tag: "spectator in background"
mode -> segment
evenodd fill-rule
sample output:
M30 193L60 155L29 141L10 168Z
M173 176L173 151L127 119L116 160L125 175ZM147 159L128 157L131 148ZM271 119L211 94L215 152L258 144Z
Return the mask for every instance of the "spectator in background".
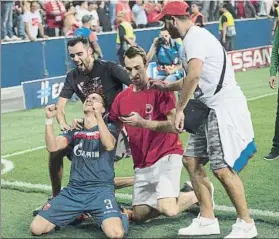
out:
M222 14L219 20L219 25L220 41L225 49L227 50L225 51L231 51L233 48L233 41L236 35L235 25L234 22L234 18L230 12L229 11L230 6L228 4L224 4L224 5L220 7L220 12L221 10Z
M157 3L155 3L151 0L147 0L145 4L145 8L147 15L147 26L150 27L156 27L160 26L160 25L159 21L155 20L154 17L161 12L161 5Z
M116 5L118 1L119 0L113 0L109 1L109 10L110 14L109 14L111 22L111 24L113 27L114 28L115 28L116 22Z
M81 28L76 29L75 33L74 31L74 36L80 36L88 38L90 45L91 45L94 52L94 58L96 59L103 58L103 55L100 47L98 43L98 39L96 33L92 30L91 29L93 17L92 15L84 15L82 19L82 24L83 24Z
M61 36L62 34L63 23L64 15L66 12L66 10L63 2L55 0L49 0L44 6L46 17L46 34L50 37L54 37Z
M117 4L115 9L116 15L117 16L120 14L118 13L124 13L124 18L123 20L132 24L134 22L135 22L131 9L129 5L129 1L127 0L119 0ZM116 21L116 26L118 27L120 23L117 17Z
M99 22L103 32L107 32L112 31L112 26L110 18L110 4L112 4L108 1L99 1L97 2L98 6L97 11L99 19Z
M96 1L90 1L92 2L88 2L88 14L92 16L93 16L92 24L92 28L93 30L98 32L100 31L100 27L99 18L97 11L98 6Z
M182 59L182 49L181 44L178 44L173 38L172 40L169 33L166 29L162 29L160 33L160 37L154 39L153 43L147 55L147 62L150 62L154 55L156 55L157 61L157 66L158 74L155 80L164 80L170 83L174 82L182 78L184 74L182 73L184 72L181 64L180 59Z
M203 14L201 13L199 9L200 7L198 3L197 2L193 2L191 6L191 12L192 10L191 18L192 22L196 25L202 27L203 27L205 22Z
M254 5L250 2L252 1L245 1L245 12L246 18L253 18L257 17L257 13L255 8Z
M73 36L76 29L80 27L81 26L79 22L77 21L75 16L76 12L76 10L74 6L73 7L73 3L69 2L65 4L66 13L64 14L63 27L63 32L65 36Z
M16 33L19 38L24 39L26 38L24 23L23 18L23 2L21 1L16 1L15 4L13 19L14 32L16 32ZM15 30L16 27L16 31Z
M134 33L133 27L132 27L131 23L125 20L125 12L119 12L117 16L117 20L120 24L118 29L116 41L117 45L117 54L119 57L119 62L123 67L124 65L124 54L127 49L131 46L135 46L136 44L136 37Z
M81 1L77 3L79 4L77 5L76 6L76 19L81 25L82 23L82 17L86 15L89 15L88 9L88 5L87 1Z
M1 28L1 39L5 41L11 41L18 40L21 39L14 35L12 28L13 28L13 1L1 1Z
M279 63L279 29L277 26L274 36L273 44L272 49L271 60L270 71L270 75L269 84L272 89L277 90L277 75ZM279 159L279 95L278 93L277 104L277 110L275 122L275 130L273 139L273 143L270 151L269 154L264 157L264 159L269 161L277 159ZM278 92L279 94L279 89Z
M132 10L133 16L134 14L135 21L137 28L145 28L147 24L147 18L145 10L145 5L143 4L143 0L136 0L136 2L133 7Z
M30 11L25 12L23 18L24 19L25 27L26 34L29 39L29 40L34 41L36 40L39 33L40 33L41 37L46 38L47 40L48 36L44 34L44 28L43 30L42 19L39 10L39 6L37 2L36 1L32 1L30 4Z

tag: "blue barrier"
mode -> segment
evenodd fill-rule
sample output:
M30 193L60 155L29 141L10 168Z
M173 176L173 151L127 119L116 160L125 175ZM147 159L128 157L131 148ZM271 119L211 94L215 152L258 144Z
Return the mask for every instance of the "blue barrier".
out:
M67 39L63 38L50 39L52 40L32 42L5 43L1 45L2 47L1 76L3 88L20 85L22 82L55 76L64 75L71 69L72 65L67 52ZM271 44L271 32L273 21L273 19L264 18L264 19L237 20L236 25L237 35L235 43L235 50L262 46ZM103 51L105 59L117 61L115 40L116 36L115 32L110 33L105 33L98 36L100 45ZM148 51L153 40L158 34L160 29L156 28L154 29L136 30L137 43L147 51ZM211 23L206 25L206 28L218 38L218 23Z
M35 81L24 82L22 83L24 94L25 101L25 105L26 109L38 108L47 105L56 103L59 96L60 92L64 85L65 77L66 76L59 76L61 77L56 77L44 79L37 80Z

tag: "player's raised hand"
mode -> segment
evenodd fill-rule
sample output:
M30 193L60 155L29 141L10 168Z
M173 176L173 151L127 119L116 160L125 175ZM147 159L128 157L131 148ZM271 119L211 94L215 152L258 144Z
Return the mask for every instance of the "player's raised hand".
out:
M55 105L53 104L51 105L49 105L45 107L45 114L47 119L50 119L56 116L57 112L57 109Z
M104 113L104 109L103 104L98 102L94 102L93 104L93 108L95 117L102 116L102 113Z

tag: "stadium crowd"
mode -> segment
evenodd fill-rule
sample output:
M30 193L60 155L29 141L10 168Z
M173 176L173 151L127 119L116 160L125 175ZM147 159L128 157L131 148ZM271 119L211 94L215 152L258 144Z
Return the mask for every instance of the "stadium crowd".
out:
M24 0L20 1L1 1L1 9L2 31L1 37L2 41L7 41L28 40L35 41L39 36L44 38L62 36L69 36L73 35L76 29L82 27L82 17L86 15L93 16L91 29L96 32L109 32L118 29L119 23L117 16L119 12L125 12L125 21L130 22L134 28L138 28L155 27L160 25L159 21L154 20L154 16L158 14L169 0L160 1L156 0L144 0L130 1L126 0L80 1L65 0L67 1L44 0L36 1ZM229 11L235 19L240 18L250 18L270 16L276 16L277 1L261 0L244 0L240 1L233 0L229 1L186 1L190 6L195 5L203 18L204 22L218 21L220 14L219 10L221 5L225 3L229 5Z

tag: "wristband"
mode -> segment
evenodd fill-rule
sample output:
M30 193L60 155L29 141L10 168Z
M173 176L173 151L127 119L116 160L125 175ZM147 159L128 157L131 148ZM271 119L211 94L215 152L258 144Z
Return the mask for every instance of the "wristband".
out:
M45 123L45 125L52 125L53 123L53 118L46 118Z

